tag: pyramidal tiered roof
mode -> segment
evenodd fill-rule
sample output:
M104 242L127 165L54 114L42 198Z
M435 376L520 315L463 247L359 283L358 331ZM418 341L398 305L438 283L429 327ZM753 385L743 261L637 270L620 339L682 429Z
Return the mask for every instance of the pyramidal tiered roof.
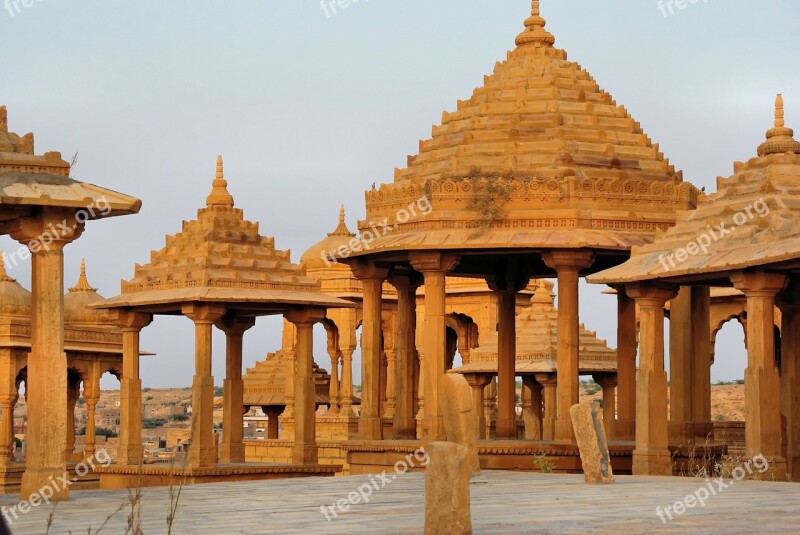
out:
M621 249L651 241L656 229L665 229L674 222L674 211L694 206L698 191L678 173L638 124L579 64L568 61L566 51L554 47L555 37L547 31L536 0L523 32L516 38L516 46L468 100L459 101L455 112L443 113L442 124L433 128L431 139L420 142L419 155L409 157L407 168L395 170L394 183L367 192L367 219L359 225L362 232L385 218L399 226L389 235L373 244L372 249L414 247L423 248L464 242L464 247L509 243L573 247L594 246ZM423 195L430 196L433 212L403 223L395 214ZM507 196L499 218L495 212L481 213L481 198ZM449 235L405 236L401 233L422 230L444 230ZM479 225L486 231L478 235L458 233L459 229L473 229ZM501 233L508 228L522 229L515 234Z
M160 250L151 252L150 262L145 265L136 264L134 278L122 282L122 294L103 303L104 308L193 301L209 301L233 303L256 302L296 305L347 306L346 302L321 294L319 283L307 276L302 266L291 262L290 251L276 250L274 238L260 235L258 223L245 220L241 209L235 207L233 198L228 191L223 169L223 161L221 155L217 160L216 176L206 202L207 206L198 210L197 219L183 222L182 231L166 238L166 246Z
M767 132L767 139L758 149L758 157L734 164L734 174L728 178L718 177L716 192L707 196L695 210L680 214L677 225L659 236L653 244L633 249L629 262L590 277L591 282L606 283L704 276L710 279L718 278L727 279L725 272L759 266L796 264L800 257L800 144L793 139L793 131L785 126L782 95L776 98L774 127Z
M253 368L248 368L243 377L244 387L244 405L259 406L279 406L286 405L286 389L288 382L288 373L290 366L291 353L285 350L280 350L275 353L269 353L266 359L257 362ZM312 375L314 380L316 397L314 402L318 405L326 405L330 403L329 391L330 377L328 373L312 361Z
M112 325L112 318L108 311L97 309L90 306L96 303L102 302L105 298L97 292L97 288L92 287L89 282L87 277L85 260L81 260L80 274L75 286L69 289L64 298L64 308L65 322L70 323L100 325Z
M539 280L530 306L518 314L516 318L517 344L516 373L540 373L556 371L558 336L557 328L558 316L554 303L553 283L545 280ZM582 323L579 327L579 370L586 373L605 371L615 371L617 360L616 351L608 347L605 341L598 339L595 332L587 330ZM452 371L459 373L497 372L498 363L497 353L498 337L495 333L471 353L470 363Z

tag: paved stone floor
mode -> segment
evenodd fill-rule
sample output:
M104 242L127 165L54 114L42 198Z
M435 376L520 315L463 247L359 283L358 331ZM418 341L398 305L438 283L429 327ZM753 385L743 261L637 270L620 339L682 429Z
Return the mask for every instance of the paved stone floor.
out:
M666 507L703 487L708 488L701 479L620 476L616 484L607 486L584 485L582 476L486 471L471 482L473 530L479 534L556 533L754 533L781 532L800 533L800 484L740 481L718 492L707 500L705 507L696 506L664 525L655 510ZM351 534L421 534L424 522L424 474L405 474L388 483L375 479L380 490L374 490L367 503L358 503L329 521L320 513L321 506L345 499L369 479L361 476L200 485L183 488L173 534L305 534L328 533ZM92 533L127 500L127 491L75 491L71 500L53 508L45 504L18 518L11 526L14 534L45 534L48 515L52 512L56 520L48 533L52 535ZM145 535L166 533L166 518L169 506L169 491L164 487L143 489L142 529ZM130 507L114 515L100 534L124 535ZM0 496L0 504L7 507L16 503L13 496Z

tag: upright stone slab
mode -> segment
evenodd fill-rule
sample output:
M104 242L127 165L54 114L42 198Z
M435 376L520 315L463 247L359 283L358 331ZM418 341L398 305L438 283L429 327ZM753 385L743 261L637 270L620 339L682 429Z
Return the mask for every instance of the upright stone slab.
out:
M433 442L425 447L430 459L426 469L426 477L425 488L426 498L425 521L425 535L472 535L470 508L470 492L469 488L470 472L467 467L468 451L467 446L450 442Z
M586 482L595 484L600 483L605 484L614 482L605 432L597 404L585 402L574 405L570 408L570 414L579 450Z
M440 396L445 429L447 440L467 447L467 467L470 475L479 473L480 469L477 443L478 433L473 412L472 393L469 385L464 376L457 374L446 374L440 384Z

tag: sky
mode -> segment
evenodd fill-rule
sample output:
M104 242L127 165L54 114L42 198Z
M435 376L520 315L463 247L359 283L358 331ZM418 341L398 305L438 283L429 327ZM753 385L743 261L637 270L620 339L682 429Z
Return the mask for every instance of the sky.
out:
M86 258L90 282L109 298L120 292L120 280L131 278L135 263L147 263L150 251L164 246L164 236L179 232L182 220L193 219L211 187L217 154L224 155L226 176L237 206L295 260L336 226L340 203L346 204L349 227L364 216L364 192L374 183L391 182L394 168L401 166L459 99L466 99L511 47L530 11L530 0L352 0L324 8L318 0L174 0L166 1L34 0L11 0L0 7L0 42L5 48L0 67L0 104L8 105L10 131L35 133L37 153L60 151L68 161L79 155L72 177L139 197L144 203L139 215L88 223L85 235L65 249L66 287L76 282L81 258ZM800 5L796 0L691 0L680 8L668 0L542 0L542 13L557 42L627 109L667 156L696 186L715 191L716 177L732 175L733 162L749 159L771 125L775 93L785 94L787 126L800 125L800 71L797 58ZM193 375L193 326L187 318L157 318L142 334L142 347L158 356L142 358L141 373L145 387L189 386ZM712 380L741 379L746 362L741 326L731 322L719 335ZM615 302L598 287L583 286L581 297L581 321L615 346ZM245 337L245 367L280 347L280 318L264 318ZM217 385L224 379L224 336L215 332L213 370ZM30 263L20 263L10 274L29 288ZM328 370L330 365L318 327L315 360ZM8 252L18 246L3 236L0 248ZM119 383L106 376L102 386L115 389ZM359 360L355 362L356 383L360 380Z

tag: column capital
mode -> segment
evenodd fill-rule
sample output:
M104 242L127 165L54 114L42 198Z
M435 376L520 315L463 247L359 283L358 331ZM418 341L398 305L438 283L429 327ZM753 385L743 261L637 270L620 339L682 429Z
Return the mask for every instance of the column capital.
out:
M579 250L556 250L545 253L542 257L545 264L552 269L559 271L565 270L579 272L592 266L595 259L593 251Z
M490 384L493 378L491 375L479 374L463 374L468 384L473 388L483 388Z
M113 323L124 331L139 331L148 326L153 321L153 316L154 315L135 311L130 309L115 309Z
M625 291L630 298L635 299L640 306L650 306L658 308L664 308L666 302L674 298L678 292L678 286L669 285L646 283L633 283L625 286Z
M730 274L730 279L736 289L740 290L748 297L774 297L777 293L785 288L788 282L788 278L782 274L759 271L746 272L744 271L737 271Z
M534 376L537 382L543 385L557 385L557 374L553 373L538 373Z
M217 321L215 322L215 326L222 331L228 336L240 336L255 325L256 321L255 317L239 316L228 313Z
M388 281L398 292L407 291L416 291L423 283L422 277L416 271L393 271L391 275L388 277Z
M603 373L596 373L592 374L593 380L599 385L603 388L615 388L618 383L617 373L611 372Z
M486 278L487 284L492 291L498 293L515 295L527 287L531 279L531 272L529 263L521 259L510 259L506 261L501 261L495 270L494 274Z
M73 209L61 208L49 208L45 207L42 212L32 217L17 219L6 226L7 233L14 239L27 246L31 253L35 254L43 252L62 250L64 246L79 238L83 232L85 224L76 217L77 211Z
M376 265L374 262L358 260L350 264L351 270L355 277L360 280L386 280L389 273L389 268Z
M192 303L190 304L184 304L181 309L182 314L197 324L213 324L219 321L225 315L226 311L224 305L203 303Z
M414 269L422 273L429 272L449 273L457 267L461 259L459 255L443 253L434 251L432 252L414 252L410 254L409 259Z
M296 326L306 325L312 325L323 320L326 316L326 310L322 308L307 307L302 309L290 311L284 314L285 319Z

